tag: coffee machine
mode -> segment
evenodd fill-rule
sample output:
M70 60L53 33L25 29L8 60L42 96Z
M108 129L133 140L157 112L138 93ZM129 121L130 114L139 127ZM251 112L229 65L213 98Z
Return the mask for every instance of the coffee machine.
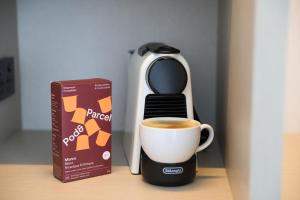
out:
M149 159L146 155L142 156L143 152L140 141L139 134L139 125L143 119L158 117L177 117L193 119L199 120L197 116L194 116L194 112L192 96L191 79L190 69L188 63L180 53L180 50L171 46L161 43L153 42L142 45L137 49L130 52L131 55L128 70L128 82L126 116L125 130L123 142L125 153L129 164L130 170L132 174L141 174L140 168L141 159ZM195 163L196 155L194 155L189 162ZM148 160L149 165L155 165L154 161ZM204 138L200 140L205 140L206 135L202 134Z

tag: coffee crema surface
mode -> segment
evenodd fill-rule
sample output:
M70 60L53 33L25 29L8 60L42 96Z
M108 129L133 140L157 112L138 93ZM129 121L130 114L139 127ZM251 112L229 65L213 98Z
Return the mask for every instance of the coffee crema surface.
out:
M180 128L190 128L198 126L199 124L193 120L169 120L153 119L149 119L144 121L141 123L145 126L156 128L177 129Z

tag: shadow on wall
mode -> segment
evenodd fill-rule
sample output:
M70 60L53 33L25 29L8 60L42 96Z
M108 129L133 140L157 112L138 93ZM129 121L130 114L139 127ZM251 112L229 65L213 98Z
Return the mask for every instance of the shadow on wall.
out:
M217 101L216 110L217 111L216 116L216 132L219 137L219 141L223 159L225 156L225 144L226 136L225 138L226 130L226 113L228 86L229 62L230 34L230 30L231 4L231 0L223 0L219 2L219 9L218 14L219 12L218 36L217 69L217 93L216 97Z

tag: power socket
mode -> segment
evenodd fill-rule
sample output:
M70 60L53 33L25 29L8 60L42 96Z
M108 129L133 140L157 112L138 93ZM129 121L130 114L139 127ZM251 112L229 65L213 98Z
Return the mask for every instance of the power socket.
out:
M15 92L15 76L14 71L15 73L14 66L14 58L12 57L5 57L0 59L0 101L14 94Z

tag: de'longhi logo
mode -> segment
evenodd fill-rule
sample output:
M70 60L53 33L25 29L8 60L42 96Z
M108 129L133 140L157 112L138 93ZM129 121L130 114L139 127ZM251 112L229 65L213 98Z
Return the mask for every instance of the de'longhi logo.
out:
M170 174L175 175L182 174L184 170L183 169L182 167L164 167L163 169L163 173L168 175L172 175Z

